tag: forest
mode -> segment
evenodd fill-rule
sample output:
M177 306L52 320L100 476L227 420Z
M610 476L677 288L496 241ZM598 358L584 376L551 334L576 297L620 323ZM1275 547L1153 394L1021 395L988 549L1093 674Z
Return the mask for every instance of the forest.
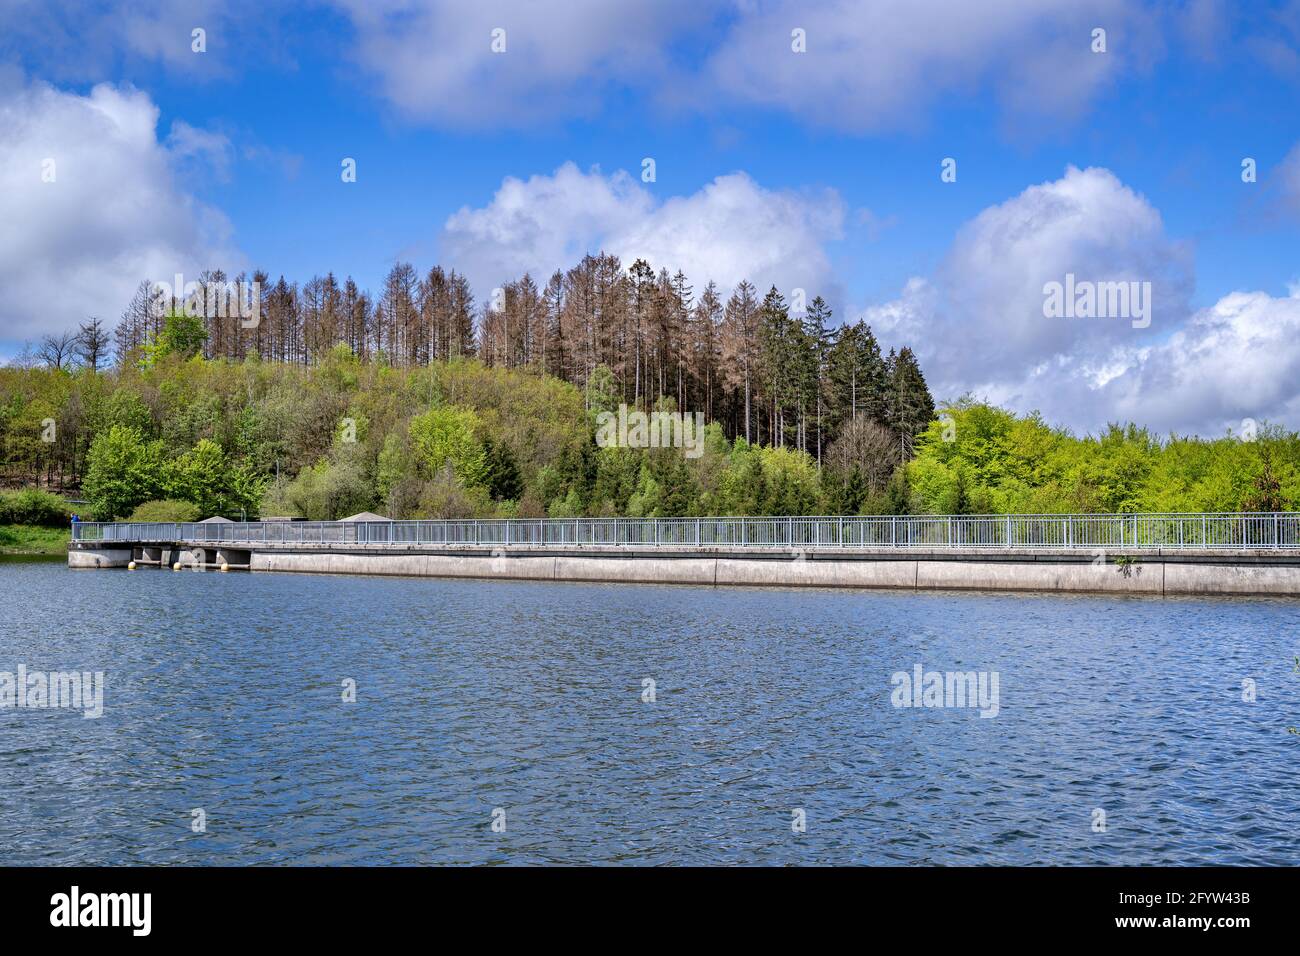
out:
M33 498L39 489L73 500L83 517L190 520L211 515L337 518L368 509L394 517L520 517L1283 510L1300 504L1300 437L1272 426L1244 438L1155 437L1136 424L1112 425L1101 436L1080 436L963 396L936 407L914 353L905 345L885 351L865 323L836 324L824 300L739 284L724 301L711 281L697 294L684 275L600 254L539 284L529 274L492 292L478 308L465 276L435 266L421 277L409 263L394 266L376 297L330 274L299 285L258 273L229 280L219 271L199 277L202 284L256 283L259 321L213 316L190 300L161 301L144 281L112 330L96 317L32 345L0 372L0 482L27 495L4 494L0 507L65 516L72 507ZM679 449L596 446L595 419L620 407L702 413L707 421L703 455L688 458Z

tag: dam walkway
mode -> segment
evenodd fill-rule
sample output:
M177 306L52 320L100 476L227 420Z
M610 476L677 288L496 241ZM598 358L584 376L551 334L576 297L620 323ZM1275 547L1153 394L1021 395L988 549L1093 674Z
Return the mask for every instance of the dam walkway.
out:
M1049 550L1059 552L1300 551L1300 513L1098 514L947 516L610 518L459 520L198 522L190 523L80 522L73 524L73 547L119 547L155 545L319 550L337 548L404 551L440 548L532 551L538 549L580 550L762 551L811 552L949 550L976 552Z
M388 575L540 581L795 587L1107 592L1152 596L1208 594L1300 597L1300 513L1246 514L783 517L742 518L433 520L405 521L138 523L77 523L67 559L72 568L171 568Z

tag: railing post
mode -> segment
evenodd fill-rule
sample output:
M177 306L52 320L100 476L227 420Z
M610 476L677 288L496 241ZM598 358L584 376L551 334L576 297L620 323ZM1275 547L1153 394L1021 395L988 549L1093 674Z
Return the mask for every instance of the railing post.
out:
M891 515L891 547L896 548L897 546L897 536L896 532L897 522L897 515Z
M1012 520L1009 514L1005 520L1005 547L1009 550L1012 546Z
M1278 515L1274 512L1273 519L1273 542L1275 550L1280 548L1279 529L1279 520Z

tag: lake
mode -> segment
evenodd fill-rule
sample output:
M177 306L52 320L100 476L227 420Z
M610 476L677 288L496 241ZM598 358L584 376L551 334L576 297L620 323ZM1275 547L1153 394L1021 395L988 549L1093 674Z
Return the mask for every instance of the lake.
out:
M6 864L1283 864L1298 863L1300 724L1300 602L1268 599L1163 599L973 593L726 589L140 570L71 572L60 562L0 561L0 673L72 672L103 673L102 717L33 696L0 710L0 851Z

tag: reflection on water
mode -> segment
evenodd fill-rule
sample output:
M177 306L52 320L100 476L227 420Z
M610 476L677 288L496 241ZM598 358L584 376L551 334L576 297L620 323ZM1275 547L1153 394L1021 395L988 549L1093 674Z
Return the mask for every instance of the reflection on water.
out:
M1186 600L1068 596L721 589L143 571L71 572L60 563L6 561L0 569L0 669L105 671L104 717L51 708L0 709L0 843L6 863L757 863L1296 864L1300 805L1294 784L1300 745L1300 676L1294 672L1300 603L1270 600ZM998 675L997 717L969 707L894 708L891 675L916 668ZM191 832L194 809L206 814L206 833ZM1243 701L1242 680L1256 681L1257 700ZM346 681L355 680L356 703L343 702ZM1095 810L1105 810L1105 832L1094 831ZM802 809L807 832L791 828Z

